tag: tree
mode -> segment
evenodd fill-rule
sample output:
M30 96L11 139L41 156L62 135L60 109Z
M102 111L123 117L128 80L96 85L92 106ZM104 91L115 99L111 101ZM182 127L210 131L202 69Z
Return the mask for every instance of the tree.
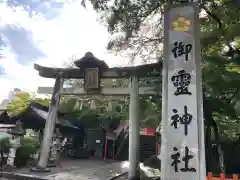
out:
M207 137L211 137L212 128L214 129L216 142L219 144L219 128L222 124L230 121L236 124L239 118L236 112L239 111L239 100L240 94L239 89L240 79L239 75L240 69L238 66L240 64L239 41L240 34L239 27L240 3L236 0L202 0L200 6L202 15L200 19L201 23L201 33L203 77L204 107L204 114L206 121L207 133ZM108 49L114 51L121 53L127 53L133 61L136 57L141 58L143 62L147 62L153 58L162 57L163 23L163 6L170 1L164 0L152 0L148 1L144 0L138 1L121 0L117 1L103 0L96 1L90 0L95 10L103 13L103 21L114 38L108 44ZM187 0L171 0L172 3L179 3L188 2ZM223 168L223 161L220 166ZM207 142L210 139L206 138Z
M7 107L8 111L9 114L12 115L16 115L22 112L29 106L31 99L30 94L26 92L18 92L12 100L8 105Z
M37 98L33 95L27 92L24 92L20 91L19 93L18 91L10 103L8 104L7 109L9 114L13 116L21 113L22 112L23 112L29 107L30 103L34 101L35 102L40 104L44 106L49 106L50 100L49 98Z

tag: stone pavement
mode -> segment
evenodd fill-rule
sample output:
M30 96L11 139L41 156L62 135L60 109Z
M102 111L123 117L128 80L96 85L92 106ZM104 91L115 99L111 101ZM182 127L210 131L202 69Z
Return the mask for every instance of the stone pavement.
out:
M47 176L47 178L49 178L52 180L106 180L110 178L120 174L127 171L127 168L125 168L122 166L123 162L113 162L109 163L106 163L106 164L94 167L87 167L81 168L67 172L63 172Z
M30 168L27 168L17 169L13 171L9 172L4 172L24 176L27 178L25 179L31 179L31 177L36 177L33 179L61 180L106 180L111 177L121 173L127 171L127 168L122 167L123 162L110 161L96 160L92 160L78 159L76 160L66 160L62 161L61 166L62 167L56 167L51 169L51 172L45 173L40 173L30 172ZM10 176L4 176L4 175L0 178L5 178Z

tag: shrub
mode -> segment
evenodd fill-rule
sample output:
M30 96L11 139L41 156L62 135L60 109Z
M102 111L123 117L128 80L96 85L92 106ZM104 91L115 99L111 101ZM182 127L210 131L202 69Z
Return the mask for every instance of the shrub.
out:
M5 165L7 160L4 155L4 154L8 154L9 152L10 146L9 139L11 138L7 137L4 137L6 138L2 138L0 141L0 156L1 154L0 166L1 166Z
M21 139L21 147L18 148L16 154L15 162L14 162L16 167L21 167L26 166L29 159L30 159L31 155L35 154L40 147L40 145L38 139L35 137L25 137Z

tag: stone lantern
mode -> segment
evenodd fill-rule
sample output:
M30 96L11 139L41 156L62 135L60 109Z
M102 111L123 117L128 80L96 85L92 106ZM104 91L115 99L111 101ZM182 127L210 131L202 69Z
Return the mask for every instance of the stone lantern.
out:
M113 103L109 102L107 107L107 111L109 111L109 112L113 110L112 104Z
M20 140L22 136L23 138L23 136L25 133L24 129L22 127L22 123L19 121L17 122L15 127L9 131L7 132L12 135L10 142L10 149L7 162L7 165L11 167L14 167L14 160L16 155L16 151L21 145Z
M48 165L49 167L60 166L60 162L61 150L62 145L61 140L63 136L62 135L59 128L56 128L56 132L54 134L52 146L49 154L49 163Z
M96 108L96 104L93 98L90 103L90 109L92 110L96 110L97 106Z

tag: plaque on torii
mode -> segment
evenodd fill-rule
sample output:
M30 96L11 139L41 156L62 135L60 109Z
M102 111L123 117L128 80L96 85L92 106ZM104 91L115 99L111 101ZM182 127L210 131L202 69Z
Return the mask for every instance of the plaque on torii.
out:
M87 94L96 93L100 93L101 90L100 79L102 72L107 70L108 69L108 65L103 61L100 60L95 57L94 56L91 52L87 52L84 57L79 60L75 61L74 63L79 69L80 67L80 73L84 75L84 88Z

